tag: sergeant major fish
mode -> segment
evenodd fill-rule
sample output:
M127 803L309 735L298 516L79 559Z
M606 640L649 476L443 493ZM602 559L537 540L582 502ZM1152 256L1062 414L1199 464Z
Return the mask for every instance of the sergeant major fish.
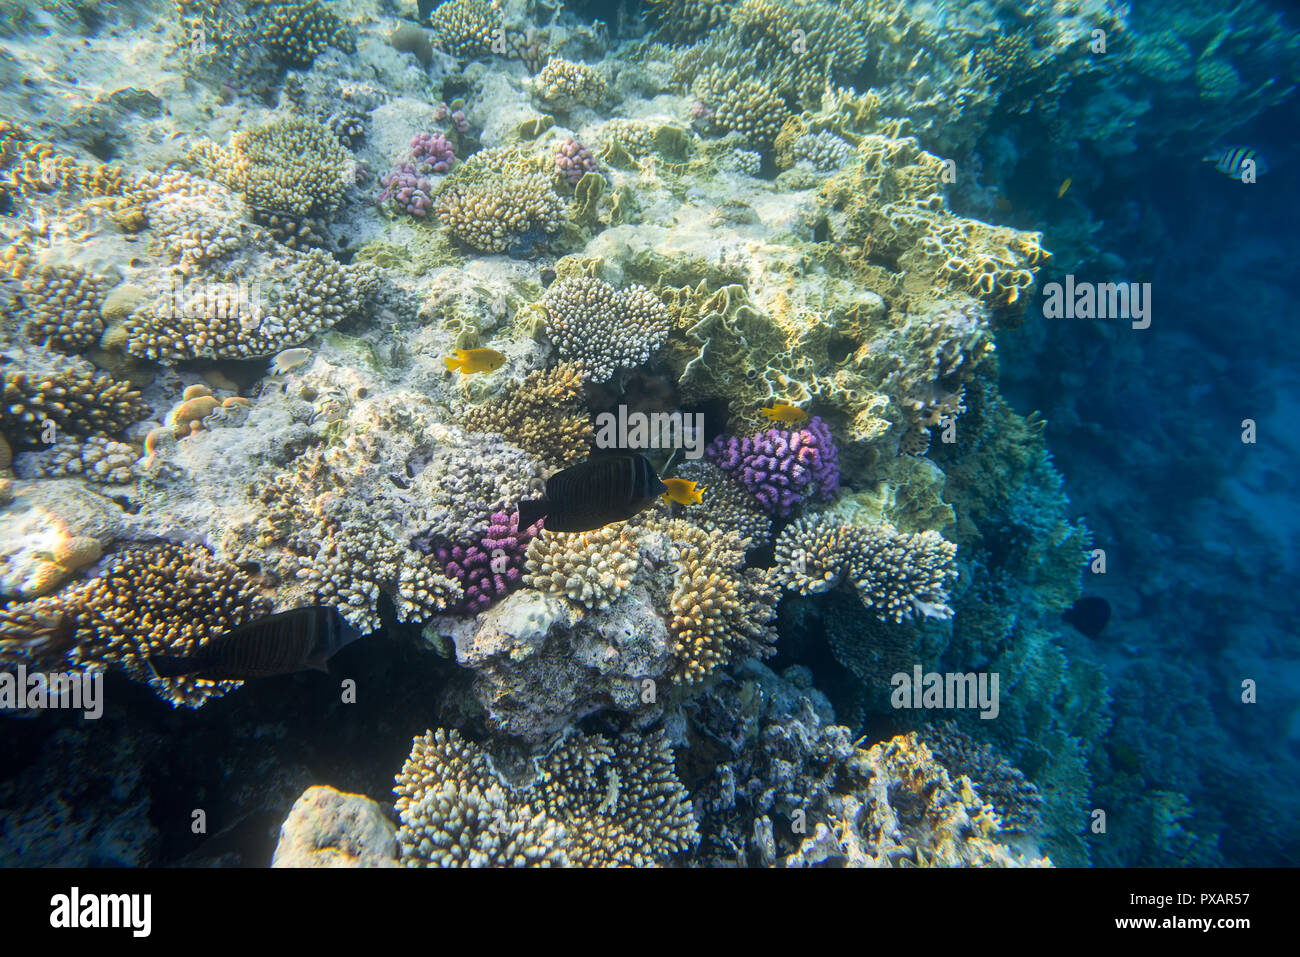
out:
M614 522L625 521L653 503L656 498L669 490L646 458L640 454L602 456L557 472L547 480L545 498L520 501L518 527L523 530L544 519L547 531L574 532L594 530Z
M1254 173L1258 175L1269 171L1269 165L1254 149L1242 146L1228 146L1217 153L1212 153L1203 157L1203 161L1215 163L1215 169L1235 179L1240 179L1247 167L1248 162L1254 164Z
M327 662L336 652L361 636L334 608L327 606L308 606L263 617L247 622L199 647L193 654L186 656L152 655L148 661L158 678L189 676L211 680L245 680L287 674L307 669L327 671Z

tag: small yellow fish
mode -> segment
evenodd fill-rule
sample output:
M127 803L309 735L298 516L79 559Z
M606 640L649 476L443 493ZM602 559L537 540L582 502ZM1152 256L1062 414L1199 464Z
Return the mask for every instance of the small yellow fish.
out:
M786 402L779 401L769 408L764 408L760 410L761 415L769 419L791 425L801 424L809 419L808 414L798 407Z
M490 348L475 348L473 349L457 349L455 357L445 357L444 361L450 371L458 369L464 374L471 374L481 372L492 372L499 368L506 360L506 355Z
M661 480L669 490L662 495L665 499L685 506L702 503L702 493L705 487L698 486L696 482L678 478L666 478Z
M1062 198L1069 189L1072 184L1072 178L1066 178L1059 187L1057 195L1058 198Z

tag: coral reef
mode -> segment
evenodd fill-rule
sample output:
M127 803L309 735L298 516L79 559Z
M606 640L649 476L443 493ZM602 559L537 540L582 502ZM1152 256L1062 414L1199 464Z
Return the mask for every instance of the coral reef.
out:
M445 0L431 11L429 22L433 28L439 48L460 57L473 57L492 52L492 40L501 32L503 21L500 9L488 0Z
M128 383L94 371L88 363L48 355L22 367L9 366L3 373L3 403L0 407L0 432L14 448L20 449L52 444L60 434L83 436L116 434L145 415L141 394Z
M103 321L100 311L103 299L111 284L110 279L90 274L78 267L56 266L40 266L22 279L22 296L29 318L26 328L27 334L33 341L64 352L79 352L97 341L103 329Z
M559 58L551 58L534 80L537 95L545 102L560 109L569 109L577 105L598 106L608 97L608 87L604 78L599 70L588 65Z
M310 67L316 56L331 46L347 52L354 52L355 47L343 23L317 0L285 0L265 5L260 33L262 41L275 60L289 67Z
M397 835L402 861L409 866L654 866L692 847L698 836L689 797L674 775L671 752L660 736L623 735L611 743L602 737L573 734L536 760L529 778L516 787L497 769L489 753L452 730L438 729L416 738L396 782L397 809L403 823Z
M492 514L485 534L476 542L464 544L436 540L431 543L432 553L447 576L459 585L462 594L455 608L470 613L477 613L521 585L524 558L534 534L532 529L519 530L518 515L499 511Z

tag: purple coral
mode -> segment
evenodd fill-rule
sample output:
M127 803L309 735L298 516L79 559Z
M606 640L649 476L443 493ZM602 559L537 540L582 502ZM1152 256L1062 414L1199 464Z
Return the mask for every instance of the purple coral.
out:
M836 496L839 484L838 451L828 426L820 417L813 417L803 428L794 430L771 429L749 437L719 437L706 449L710 459L720 468L734 476L769 513L783 517L790 515L805 493L809 491L827 502Z
M444 103L438 106L435 110L435 119L441 121L450 118L458 133L465 134L469 131L469 122L463 110L450 108Z
M520 586L526 548L538 530L536 526L520 533L517 527L518 515L497 511L492 514L489 527L477 544L434 543L433 552L447 575L460 583L464 593L458 609L475 614Z
M450 169L455 160L454 150L449 140L439 132L432 133L420 133L413 137L410 143L412 154L421 172L445 173Z
M560 146L555 156L555 164L557 171L563 175L571 186L575 186L587 172L597 172L597 163L595 157L583 143L568 137Z
M401 207L412 216L424 217L432 203L429 183L411 163L404 162L399 164L379 181L383 189L378 196L379 202L391 200Z

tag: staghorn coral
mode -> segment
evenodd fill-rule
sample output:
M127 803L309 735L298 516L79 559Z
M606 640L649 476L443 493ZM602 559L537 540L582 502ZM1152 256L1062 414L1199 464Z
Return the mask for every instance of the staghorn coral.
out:
M668 602L669 630L677 663L676 676L688 685L698 682L734 657L752 656L761 658L774 653L775 633L771 625L778 595L763 570L745 568L744 543L733 533L717 535L678 520L668 523L669 556L673 563L673 588Z
M48 354L21 368L9 366L3 374L3 403L0 407L0 431L15 449L30 448L54 442L61 433L81 436L117 434L146 414L141 394L128 383L97 372L87 363Z
M575 106L598 106L608 97L608 87L601 71L586 64L552 57L533 82L537 94L544 102L560 109L571 109Z
M769 513L782 517L790 515L806 495L828 501L837 495L839 483L838 451L827 425L818 417L812 417L803 428L790 430L772 429L752 436L741 438L719 436L707 449L708 456L716 465L746 488Z
M523 583L530 587L564 596L588 609L605 609L628 590L639 563L639 547L634 533L624 525L611 525L594 531L569 534L543 531L528 545Z
M396 807L402 823L397 835L402 861L409 866L654 866L693 846L698 834L688 795L675 776L671 752L662 736L624 735L609 743L603 737L572 734L535 761L531 779L513 787L482 747L465 741L457 731L440 729L416 738L395 784Z
M500 252L508 250L527 234L551 234L560 229L566 218L564 201L553 189L549 178L540 165L521 158L513 150L483 150L471 156L447 177L435 199L437 215L456 240L481 251Z
M66 352L78 352L95 343L103 329L100 307L112 281L74 266L54 266L42 265L26 275L21 282L22 300L29 317L25 331L32 341Z
M852 584L863 603L882 621L904 622L913 618L947 618L953 615L947 604L949 590L958 578L955 563L957 546L931 531L915 534L901 534L890 525L862 526L851 524L832 515L822 514L800 519L785 528L776 541L776 582L803 595L825 592L846 581Z
M437 46L442 50L460 57L474 57L493 51L493 41L502 32L503 16L497 5L486 0L445 0L430 13L429 22L435 33Z
M590 448L594 432L582 401L582 379L579 368L570 363L562 363L552 368L533 372L516 385L509 386L502 395L481 406L471 408L463 415L462 426L469 432L495 432L526 451L558 466L570 465L584 458Z
M918 736L930 749L936 761L943 765L953 778L968 777L980 798L992 805L998 815L1001 831L1035 833L1041 829L1042 797L1037 787L1027 781L1022 773L1003 758L990 745L977 741L959 730L953 721L929 725L918 732Z
M342 21L316 0L285 0L268 4L263 8L260 26L260 39L275 60L287 66L298 68L311 66L316 56L331 46L350 53L355 51L355 45Z
M635 285L619 290L598 279L576 276L560 279L551 285L540 303L547 314L547 329L561 357L580 366L586 379L596 383L607 382L618 369L632 368L647 362L669 334L669 314L662 302L647 287Z
M143 358L172 363L199 357L244 358L270 355L297 344L357 313L378 289L380 272L369 264L342 265L322 251L288 255L272 262L257 279L238 282L187 282L174 276L173 292L138 307L123 324L127 352Z

